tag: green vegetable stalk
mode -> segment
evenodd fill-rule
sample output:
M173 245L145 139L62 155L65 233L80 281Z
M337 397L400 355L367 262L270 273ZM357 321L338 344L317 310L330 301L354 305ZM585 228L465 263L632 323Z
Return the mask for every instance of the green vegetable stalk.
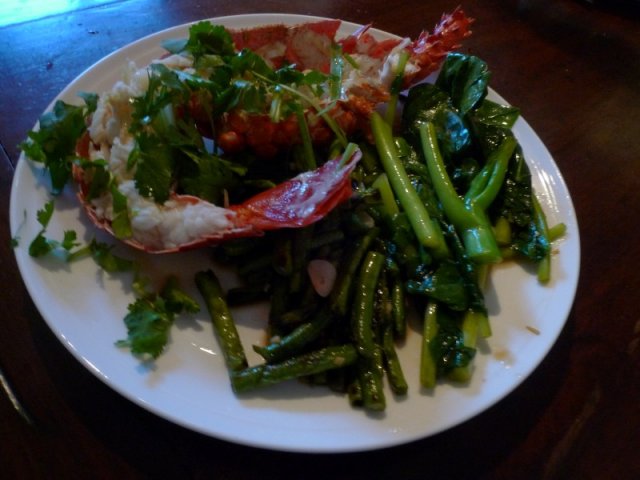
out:
M348 345L333 346L325 348L285 360L280 363L272 364L262 364L231 372L232 389L237 393L249 391L253 389L282 382L288 380L316 374L330 370L347 366L354 363L359 358L354 346Z
M422 245L435 249L441 249L442 237L439 233L426 208L413 186L397 153L390 127L378 113L374 112L371 118L371 126L379 156L394 192L407 215L418 239Z
M474 179L467 195L462 200L456 191L446 170L443 158L439 149L435 125L429 121L419 126L419 133L424 154L435 191L447 216L455 227L459 231L469 257L477 263L494 263L501 260L501 255L490 223L486 213L487 209L499 192L506 172L509 160L517 145L517 141L512 137L506 137L496 150L492 152L484 168Z

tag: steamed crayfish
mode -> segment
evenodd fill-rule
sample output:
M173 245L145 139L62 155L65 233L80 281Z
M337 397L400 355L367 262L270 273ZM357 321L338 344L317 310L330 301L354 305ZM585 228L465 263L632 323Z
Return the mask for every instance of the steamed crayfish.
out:
M335 39L341 23L335 20L291 26L276 25L234 32L202 21L191 27L189 39L164 44L169 53L141 70L131 63L124 79L100 97L86 133L77 145L77 154L84 160L73 165L73 177L80 186L79 197L93 222L135 247L150 252L171 252L219 242L232 237L258 235L267 230L304 226L316 221L351 196L351 173L361 154L348 147L348 138L366 133L370 113L389 98L393 88L405 88L436 70L445 56L469 33L470 20L458 9L443 17L432 33L422 33L415 42L407 39L375 40L368 25L341 39ZM265 178L275 157L289 158L293 148L303 152L303 163ZM316 163L314 152L320 151L332 160Z

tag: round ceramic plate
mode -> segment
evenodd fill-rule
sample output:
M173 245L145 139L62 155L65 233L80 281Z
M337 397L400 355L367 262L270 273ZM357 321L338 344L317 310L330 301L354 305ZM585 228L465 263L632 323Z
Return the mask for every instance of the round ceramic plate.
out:
M407 397L399 399L388 393L388 407L383 414L372 415L351 407L346 397L322 388L312 388L293 381L239 397L231 391L224 362L205 310L197 316L177 319L167 351L154 364L144 364L113 343L127 336L123 318L133 298L130 274L109 275L99 269L90 258L66 265L55 259L31 259L27 246L40 229L35 213L49 200L48 184L41 170L23 159L18 163L13 183L10 209L12 234L22 240L15 252L21 275L39 311L57 337L82 364L113 389L152 412L185 427L232 442L280 450L311 452L340 452L366 450L396 445L432 435L472 418L506 396L533 371L556 341L571 308L578 279L580 251L578 227L570 195L553 159L539 138L522 118L513 129L523 148L533 176L534 187L551 224L565 222L568 233L556 246L552 262L553 280L541 287L532 271L514 264L494 268L486 294L494 335L480 344L472 381L463 387L442 383L432 392L422 391L418 383L419 334L412 330L399 352L410 386ZM120 78L128 60L142 66L162 54L161 40L187 37L188 24L145 37L104 58L73 81L57 98L77 103L77 92L105 92ZM155 278L178 272L183 286L193 285L193 274L210 264L207 250L160 257L138 254L118 245L120 255L138 258ZM46 234L61 240L64 230L75 230L83 241L108 240L87 221L70 189L56 200L55 212ZM260 361L249 346L263 340L267 309L266 304L236 310L234 314L251 363ZM315 18L293 15L260 15L217 18L212 22L238 28L274 23L301 23ZM220 271L222 283L227 286L235 282L231 275ZM358 25L344 23L339 34L352 32ZM490 92L494 100L504 102L495 92ZM376 31L376 36L391 37L387 33ZM200 298L194 287L189 292Z

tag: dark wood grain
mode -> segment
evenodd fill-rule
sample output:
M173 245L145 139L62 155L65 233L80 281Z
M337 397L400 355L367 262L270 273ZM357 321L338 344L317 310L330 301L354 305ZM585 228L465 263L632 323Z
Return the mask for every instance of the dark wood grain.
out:
M581 274L575 303L561 336L537 370L509 396L484 413L459 426L431 438L379 452L320 456L273 452L234 445L186 430L155 416L121 397L85 370L51 333L24 288L9 243L8 208L13 171L19 156L17 145L62 87L102 57L143 36L177 24L218 15L264 12L290 12L335 17L376 26L401 35L414 36L459 2L306 1L114 1L113 2L0 29L0 81L3 112L0 118L0 238L0 277L1 293L0 363L21 401L35 419L35 426L26 425L6 398L0 395L0 470L2 478L338 478L546 478L625 479L640 478L640 318L636 295L640 287L640 141L640 20L632 7L600 7L576 1L464 1L465 11L477 19L473 34L463 48L484 58L491 67L493 88L518 107L557 161L574 200L580 226L582 255Z

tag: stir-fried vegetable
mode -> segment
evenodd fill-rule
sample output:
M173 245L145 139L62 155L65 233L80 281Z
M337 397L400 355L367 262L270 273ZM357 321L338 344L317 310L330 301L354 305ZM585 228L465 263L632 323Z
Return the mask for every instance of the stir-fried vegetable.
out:
M161 205L177 192L221 203L273 186L301 171L312 170L344 148L343 162L348 162L357 143L363 157L352 173L353 194L317 221L301 228L269 231L263 237L234 239L215 248L216 262L234 266L244 285L224 292L213 270L201 271L194 279L208 310L228 368L232 389L238 393L296 378L346 393L352 405L375 411L385 410L385 381L396 395L407 395L408 384L395 347L408 334L407 312L418 310L421 321L420 385L431 390L440 380L469 381L478 340L492 334L482 288L490 265L513 257L538 264L541 283L550 280L550 242L562 233L562 226L549 227L534 194L524 155L511 129L520 112L513 108L487 100L489 69L478 57L450 53L435 84L421 84L410 89L399 122L394 122L406 55L400 57L386 116L373 112L367 132L349 136L327 112L339 99L344 63L350 60L334 45L330 74L296 70L291 64L274 69L248 48L236 53L228 31L204 22L193 25L188 39L164 44L170 53L187 54L193 59L193 71L176 70L159 63L150 67L148 90L131 102L132 122L128 132L137 139L126 166L134 171L137 190ZM131 227L124 196L118 191L104 162L84 162L73 153L85 130L85 120L95 109L96 97L85 95L86 106L74 107L59 103L23 145L24 152L50 170L54 194L63 189L75 165L92 174L88 200L111 194L113 211L112 229L123 237ZM125 319L129 338L117 343L137 354L155 358L163 352L174 317L182 312L196 312L199 306L170 280L160 293L141 292ZM239 108L247 112L268 111L273 122L295 119L297 142L265 164L251 153L234 151L228 137L212 147L206 140L216 128L216 118ZM44 236L54 207L50 203L37 216L43 228L29 248L34 257L61 250L69 260L89 253L109 272L134 267L111 254L109 248L95 242L81 249L70 231L60 243ZM251 346L264 362L250 366L233 319L233 307L243 302L269 301L268 343ZM306 116L310 110L330 128L334 142L323 146L313 145ZM331 280L310 277L330 269ZM324 269L307 267L317 261Z

